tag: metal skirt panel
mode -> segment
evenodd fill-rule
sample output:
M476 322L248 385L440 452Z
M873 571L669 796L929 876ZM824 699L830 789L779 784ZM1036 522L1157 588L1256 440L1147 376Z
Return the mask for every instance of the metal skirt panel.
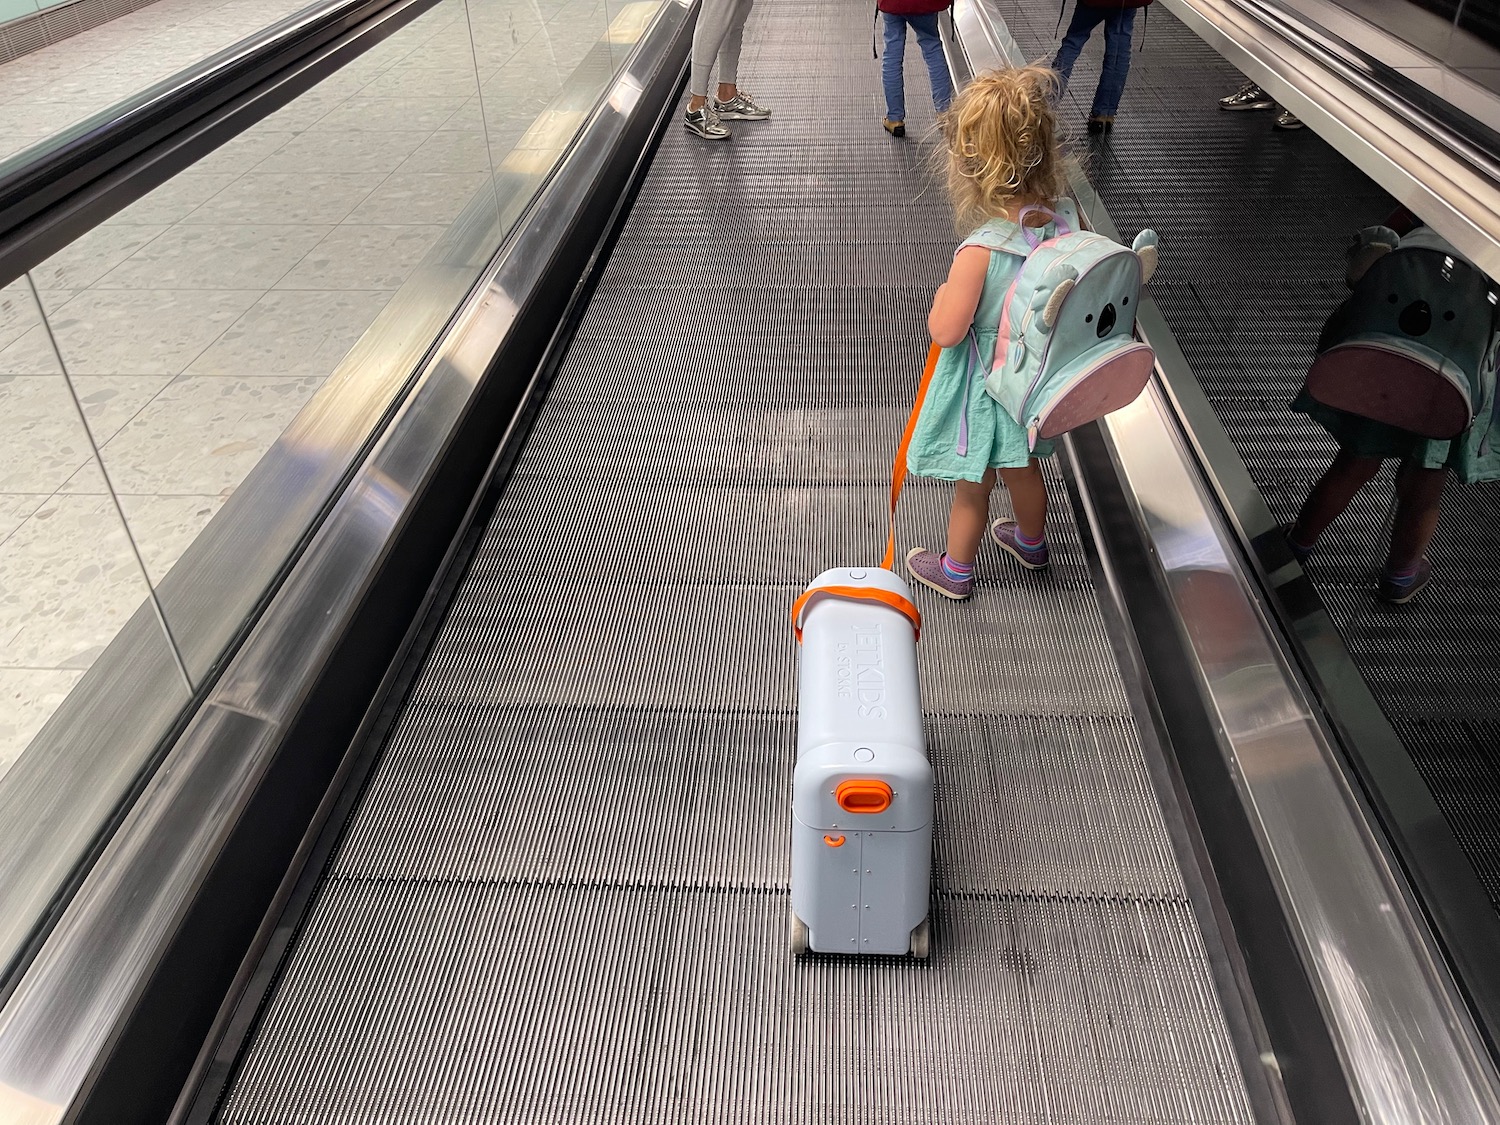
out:
M776 112L768 124L738 124L732 143L705 146L671 122L567 358L340 846L220 1113L223 1123L440 1122L1174 1123L1249 1123L1249 1105L1060 477L1050 464L1052 570L1022 574L986 546L977 597L960 606L923 598L922 685L937 786L933 960L793 958L787 949L788 859L797 654L788 609L809 578L827 566L877 562L884 539L889 465L925 353L924 317L956 243L930 162L924 69L912 48L912 138L894 143L882 132L867 10L841 2L760 1L748 30L741 71ZM950 490L914 480L899 513L903 544L941 542Z

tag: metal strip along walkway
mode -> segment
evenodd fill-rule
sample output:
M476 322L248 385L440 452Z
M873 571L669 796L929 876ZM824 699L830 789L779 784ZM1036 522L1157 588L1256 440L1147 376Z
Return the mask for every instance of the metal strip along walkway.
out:
M924 316L957 239L928 163L926 76L914 49L907 60L911 139L884 135L867 8L838 1L760 0L747 33L743 74L776 113L768 124L737 124L731 144L700 143L672 120L531 438L431 647L218 1114L223 1123L370 1121L1241 1123L1253 1117L1061 480L1050 464L1052 572L1024 575L987 547L971 604L924 604L923 687L938 790L933 960L793 959L787 948L789 797L795 738L796 651L787 610L820 569L878 558L890 459L925 352ZM902 505L903 543L939 542L949 490L915 481Z

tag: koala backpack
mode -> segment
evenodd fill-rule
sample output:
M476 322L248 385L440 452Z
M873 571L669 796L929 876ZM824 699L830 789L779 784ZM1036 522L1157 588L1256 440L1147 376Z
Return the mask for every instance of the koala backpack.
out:
M1140 290L1155 268L1158 238L1153 231L1141 231L1131 249L1093 232L1075 228L1077 213L1064 204L1064 215L1039 207L1026 207L1018 218L1019 234L1007 245L973 239L970 243L1016 254L1026 259L1004 298L996 348L985 383L986 389L1028 433L1029 444L1060 435L1132 403L1144 388L1154 367L1154 351L1132 336ZM1057 234L1044 240L1024 222L1030 213L1049 215Z
M1376 226L1360 231L1348 253L1347 281L1354 292L1327 321L1305 384L1308 395L1321 404L1435 440L1449 440L1469 429L1484 401L1483 379L1487 365L1494 363L1497 287L1437 234L1423 227L1403 239L1388 228Z

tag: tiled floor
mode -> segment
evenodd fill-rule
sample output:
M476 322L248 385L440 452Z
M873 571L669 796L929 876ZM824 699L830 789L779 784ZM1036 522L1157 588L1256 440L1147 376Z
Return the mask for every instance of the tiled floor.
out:
M42 325L25 278L0 291L0 775L15 759L119 627L164 574L355 344L464 208L487 187L494 169L624 8L627 0L447 0L306 94L32 271L51 330ZM149 69L160 45L203 45L213 29L232 39L284 13L275 2L162 0L151 8L0 70L0 116L25 104L95 109L172 67ZM116 74L100 43L135 61L130 80L95 85L91 77ZM69 78L60 59L73 42L87 61Z

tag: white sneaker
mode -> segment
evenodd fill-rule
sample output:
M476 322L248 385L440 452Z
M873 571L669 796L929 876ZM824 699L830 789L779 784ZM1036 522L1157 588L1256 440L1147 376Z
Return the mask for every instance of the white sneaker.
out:
M699 110L687 110L684 120L684 126L691 132L704 139L717 140L729 139L731 135L729 130L720 123L719 115L715 112L710 103L706 103Z

